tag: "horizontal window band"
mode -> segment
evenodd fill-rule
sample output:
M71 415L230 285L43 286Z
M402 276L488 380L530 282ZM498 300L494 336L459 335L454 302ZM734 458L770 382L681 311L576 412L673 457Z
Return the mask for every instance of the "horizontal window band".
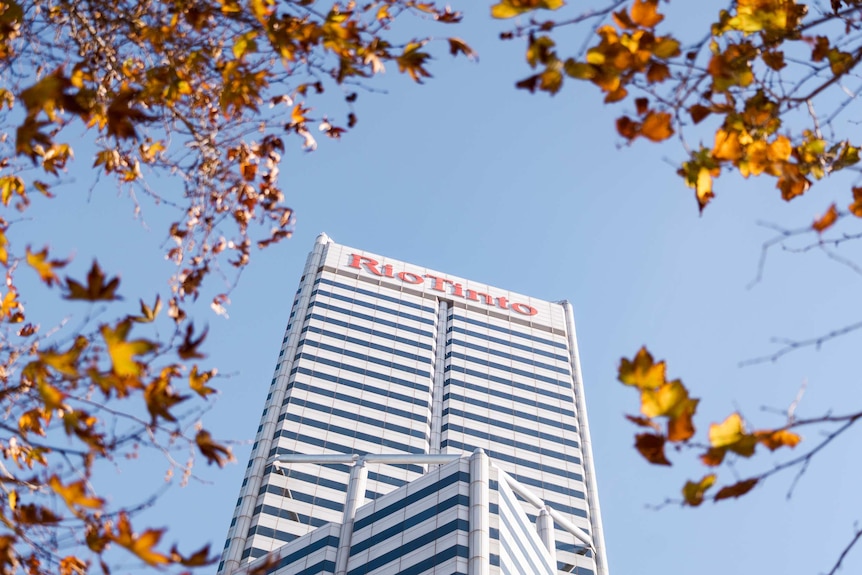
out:
M399 324L393 321L347 309L321 302L311 302L307 308L310 313L313 309L317 309L339 313L348 316L367 321L374 324L394 328L399 330L429 338L434 338L434 333L410 326ZM316 314L307 313L305 320L309 319Z
M455 519L413 540L403 543L396 549L370 559L364 564L348 571L348 575L364 575L392 562L422 547L433 543L437 540L455 531L462 531L469 533L468 521L463 519ZM458 548L463 547L464 553L468 553L466 546L454 546L447 550L437 551L430 557L412 566L398 570L400 575L409 575L422 573L435 565L442 563L459 555Z
M341 356L348 357L361 361L380 366L427 378L432 377L429 371L420 370L416 368L402 365L390 360L382 359L374 355L367 355L340 347L322 343L307 339L302 339L298 345L298 349L302 349L305 346L319 349L331 352ZM427 363L431 363L430 359L425 358ZM388 350L387 353L392 353L393 350Z
M343 513L344 503L310 495L302 492L280 487L272 484L261 486L257 496L267 493L319 507Z
M569 458L568 454L539 447L533 442L527 443L508 437L474 429L447 421L443 424L442 431L450 430L454 432L458 432L492 441L497 443L546 455L550 455L564 460ZM558 436L516 426L519 429L509 429L518 434L522 428L527 431L526 435L554 442L566 446L579 449L579 442ZM480 421L478 417L472 420L468 414L461 414L468 421Z
M322 372L316 372L308 368L296 366L291 370L291 374L298 374L309 377L312 379L321 379L342 386L378 395L411 404L421 406L430 410L429 402L430 398L417 398L403 394L350 380ZM292 383L289 383L286 390L290 391Z
M411 339L398 336L383 330L373 329L343 321L333 317L316 314L309 315L305 318L321 322L327 325L331 325L352 331L357 331L365 334L379 337L389 339L398 343L415 346L421 349L431 351L433 346L429 343L424 343L415 339ZM426 334L429 340L434 336L429 332L423 332L418 335ZM305 333L309 328L308 326L299 333Z
M302 334L311 333L328 338L355 345L369 348L379 352L393 355L414 361L426 363L432 363L430 345L426 354L413 353L371 342L366 338L351 337L345 334L331 331L312 326L308 326L301 331ZM397 342L403 345L410 345L416 348L418 343L414 340L408 344L405 342ZM394 340L394 336L379 336ZM403 340L406 338L397 338Z
M514 354L511 354L496 348L481 345L456 339L449 339L444 343L448 348L452 347L457 348L462 347L470 350L488 354L528 365L535 368L543 369L567 376L572 375L569 369L556 366Z
M560 476L574 481L583 482L583 477L581 474L545 465L542 465L535 461L518 458L508 454L496 451L486 449L485 451L492 460L506 461L506 462L531 468L547 473ZM466 453L471 453L475 450L475 446L452 440L445 440L441 442L441 448L448 447L462 451ZM569 460L576 464L580 464L580 459L575 457L570 457Z
M363 540L356 543L352 543L350 551L351 556L373 547L394 536L402 534L406 531L438 515L444 511L459 505L469 507L469 496L462 494L457 494L441 502L435 500L429 501L429 507L422 511L412 512L405 520L382 531L375 531L374 534ZM354 534L359 531L354 530Z
M435 320L430 318L417 315L398 310L394 310L383 305L361 299L338 294L319 289L311 292L312 300L316 296L328 297L337 301L369 309L375 312L388 314L396 317L410 320L427 325L435 325Z
M434 483L423 488L418 491L372 513L355 521L354 526L354 531L357 531L396 512L401 510L416 502L432 495L447 486L457 482L469 483L470 479L468 472L458 471L447 476Z
M373 371L363 368L305 353L299 353L294 357L294 361L303 360L357 374L377 380L391 383L419 391L428 392L430 391L429 385ZM430 376L425 379L430 379Z
M508 417L520 418L563 431L577 433L579 429L574 425L565 423L559 419L555 420L501 406L487 398L470 397L450 392L443 395L444 406L448 402L460 402L481 407L504 414ZM574 411L561 412L560 408L541 404L537 406L535 402L522 401L526 404L550 411L564 417L574 418ZM517 401L520 397L500 392L500 397ZM465 385L453 380L447 380L446 384L453 384L449 386L455 388L454 384ZM479 418L471 414L471 418Z
M455 320L478 326L533 342L537 342L568 351L567 345L563 343L537 336L533 334L521 332L517 330L509 329L489 323L483 322L468 316L455 313L453 308L449 315L450 320Z
M447 329L447 333L456 333L476 338L485 341L501 345L507 348L516 349L568 363L572 360L567 356L560 355L555 353L531 347L526 345L480 333L456 326L451 326Z
M326 423L305 421L303 424L327 431L331 434L337 435L336 439L354 439L378 445L405 453L420 454L427 452L423 447L415 447L380 436L330 425ZM335 446L328 440L302 434L282 428L274 437L294 440L321 448L337 450L341 453L351 453L355 452L354 448L340 445Z
M562 401L572 405L573 399L571 395L561 394L553 391L547 390L526 384L505 379L501 377L492 375L460 366L450 364L445 366L444 371L450 371L465 374L476 378L483 381L490 381L513 388L534 393Z
M369 410L373 410L413 420L426 426L428 425L428 417L424 414L417 414L409 411L378 403L373 402L363 398L330 390L320 388L319 386L314 386L298 381L293 381L290 388L305 391L312 395L330 398L359 406ZM283 401L282 405L286 405L290 402L295 399L289 396ZM381 395L386 395L385 390L381 390ZM368 390L367 386L362 389Z
M408 301L404 298L397 298L380 293L367 290L358 287L336 282L325 278L320 278L314 281L314 285L320 284L338 288L363 295L372 297L400 305L409 307L433 314L436 314L436 309L412 302Z
M449 350L445 355L446 359L452 358L459 359L488 368L495 369L516 375L531 380L539 381L567 389L571 389L571 382L556 379L536 373L489 361L453 351Z

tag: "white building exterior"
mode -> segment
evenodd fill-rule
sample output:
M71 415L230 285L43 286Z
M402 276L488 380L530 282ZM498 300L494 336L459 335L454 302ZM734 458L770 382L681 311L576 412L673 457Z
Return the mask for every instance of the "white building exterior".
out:
M548 568L584 575L608 575L572 311L568 302L551 303L337 244L322 233L309 256L292 309L219 568L220 575L257 570L262 574L443 575L545 574ZM332 455L401 454L422 462L422 454L464 454L446 465L419 463L369 463L361 467L347 463L274 463L297 454ZM472 485L486 485L485 503L477 502L483 492ZM517 504L511 485L528 501ZM470 465L480 455L486 463Z

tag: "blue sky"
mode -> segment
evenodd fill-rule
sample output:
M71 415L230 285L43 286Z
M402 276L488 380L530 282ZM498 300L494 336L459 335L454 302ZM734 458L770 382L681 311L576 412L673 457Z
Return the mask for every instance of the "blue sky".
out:
M791 228L807 225L835 198L848 198L848 181L827 182L788 205L768 181L747 181L730 174L717 182L717 198L700 217L694 197L674 171L683 151L672 141L660 147L642 141L627 147L615 133L614 120L623 110L603 107L599 94L585 86L569 85L554 98L514 90L513 83L527 74L520 42L500 43L484 9L470 13L463 28L447 30L465 38L479 51L480 63L449 59L441 43L431 69L435 77L418 87L389 69L383 82L388 94L359 93L357 127L340 142L325 142L311 155L289 145L280 179L297 217L295 237L254 256L232 298L227 321L201 308L198 324L209 324L208 360L229 376L217 382L221 392L203 421L216 437L236 439L237 463L221 471L199 466L202 481L171 489L146 515L151 525L170 527L166 539L191 547L208 542L221 549L275 363L293 295L315 235L325 230L335 241L537 297L572 301L575 311L611 571L618 574L826 573L851 535L860 510L858 432L841 439L817 458L787 499L793 471L774 478L741 500L692 510L670 505L658 511L648 507L678 496L684 480L700 478L707 470L691 463L693 452L671 453L672 469L650 467L633 449L634 428L622 415L638 411L637 394L616 382L616 365L645 343L701 401L696 421L702 441L708 425L739 409L754 427L779 426L783 418L763 411L762 406L786 409L804 383L807 387L796 414L803 418L858 409L859 333L790 354L777 362L741 368L740 361L775 351L771 337L803 339L858 321L860 276L814 250L799 255L776 249L768 257L763 280L753 287L762 243L774 234L757 222L772 222ZM130 312L138 298L165 292L169 268L158 251L165 235L161 217L149 207L137 221L130 202L104 180L91 189L87 154L82 152L56 202L42 202L20 226L36 236L51 228L51 249L75 255L71 276L82 276L95 253L106 270L121 274ZM149 457L141 464L121 462L103 487L118 500L157 489L167 466ZM808 430L796 452L776 452L719 472L721 484L796 455L819 436ZM844 574L862 570L861 549L847 559ZM852 243L840 251L848 257L861 255ZM38 299L29 301L28 311L44 312Z

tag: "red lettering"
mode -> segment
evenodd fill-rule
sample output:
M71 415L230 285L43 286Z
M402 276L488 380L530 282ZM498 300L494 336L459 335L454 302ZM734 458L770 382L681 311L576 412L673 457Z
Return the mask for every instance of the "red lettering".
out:
M399 279L407 283L414 284L420 284L424 281L422 277L417 275L410 272L399 272L397 275Z
M430 288L436 291L444 291L444 283L452 284L452 281L447 279L438 277L430 274L425 274L424 277L429 279L434 280L434 285Z
M526 304L520 303L511 303L511 309L523 315L534 316L539 312L535 308Z
M508 301L506 297L502 296L498 296L497 299L497 304L499 308L503 309L507 309Z
M493 297L488 294L467 289L467 299L474 301L478 301L478 296L483 296L485 300L486 305L493 306L494 304Z
M453 291L452 295L460 297L464 297L464 294L462 290L462 285L458 283L453 283Z
M361 265L364 265L367 270L373 274L378 276L382 276L381 272L375 267L380 264L375 260L368 257L355 254L351 254L351 260L349 267L357 269L361 269Z
M385 276L390 278L394 278L394 275L392 265L386 264L383 268L383 272Z

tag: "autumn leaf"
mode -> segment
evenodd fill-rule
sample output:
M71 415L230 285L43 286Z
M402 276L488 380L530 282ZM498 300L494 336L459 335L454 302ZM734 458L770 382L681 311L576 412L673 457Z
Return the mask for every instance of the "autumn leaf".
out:
M664 112L656 112L650 111L644 119L641 130L641 134L648 139L654 142L659 142L668 138L674 134L674 130L671 126L671 114Z
M154 426L160 416L163 420L174 422L177 418L169 412L173 406L186 400L189 396L180 395L175 392L171 385L172 378L179 374L176 366L170 366L162 369L159 375L144 388L144 398L148 411L151 416L151 422Z
M142 300L140 302L141 316L132 316L131 319L136 322L141 323L149 323L153 322L160 311L162 307L160 296L157 296L154 305L151 307Z
M68 277L66 279L68 292L64 297L65 299L74 300L96 301L105 300L113 300L122 299L115 294L120 282L119 277L115 277L106 282L106 277L96 261L94 260L87 277L87 284L86 286Z
M48 484L54 492L61 496L70 510L77 513L79 508L94 509L101 509L104 504L104 500L98 497L91 496L87 494L86 482L82 480L64 485L55 474L49 478Z
M705 493L709 489L714 485L716 478L716 474L708 474L698 482L687 481L682 490L684 504L694 507L698 506L703 502Z
M109 355L112 361L112 369L115 374L122 377L136 377L142 374L143 365L136 358L141 355L147 354L157 349L158 345L154 342L142 339L128 341L127 339L132 323L127 319L118 323L114 329L106 325L101 326L101 332L106 344Z
M854 201L848 207L849 210L854 216L862 218L862 187L853 187L852 192Z
M215 369L204 372L198 372L198 365L193 366L193 367L189 377L190 388L202 397L206 397L208 395L217 391L215 389L206 385L209 380L216 375L217 371Z
M833 203L830 207L820 218L816 219L812 225L812 228L816 231L821 234L838 220L838 212L835 204Z
M640 349L632 360L622 358L618 371L618 378L622 383L642 389L655 389L665 383L665 370L666 368L664 360L655 364L653 357L644 346Z
M666 465L670 466L671 462L666 457L664 451L664 447L666 439L663 435L647 433L636 435L635 447L650 463L660 465Z
M415 42L411 42L405 48L403 53L395 59L401 73L405 72L416 82L422 84L422 77L431 77L431 75L424 66L426 60L431 57L429 53L419 51L425 43Z
M82 352L87 347L89 343L88 339L84 336L79 335L68 351L62 352L50 350L38 354L39 360L63 375L70 378L75 378L80 376L78 363Z
M458 53L462 54L471 60L477 60L478 56L474 50L462 40L451 36L448 40L450 54L456 57Z
M793 448L801 441L801 437L797 434L786 429L781 429L772 431L759 431L755 432L755 436L760 443L772 451L784 446Z
M216 443L212 438L210 433L205 430L200 430L195 437L196 444L201 452L207 460L208 464L216 463L219 467L223 467L226 463L233 460L233 456L229 448L223 445Z
M162 565L170 562L168 557L154 550L154 548L159 542L163 534L164 530L149 529L139 534L133 533L127 514L122 512L117 520L116 533L111 534L111 539L119 545L125 548L148 565L153 566Z
M59 283L59 279L54 270L62 267L66 265L69 261L57 260L48 260L48 251L47 247L39 252L31 252L29 245L26 249L26 261L39 275L43 282L50 286L55 283Z
M716 494L714 498L715 501L731 498L737 498L747 493L756 486L759 480L755 478L756 479L750 479L738 482L732 485L721 488Z
M630 415L625 415L626 419L639 426L644 427L648 427L656 431L656 432L660 432L660 426L650 418Z
M198 338L194 338L194 325L190 322L186 329L185 335L182 343L176 351L181 359L192 359L206 357L198 349L205 339L208 332L208 328L205 328Z
M564 0L501 0L499 3L491 7L491 14L493 18L502 19L512 18L521 14L539 9L556 10L565 4Z
M653 28L665 18L657 12L658 4L658 0L635 0L631 10L631 18L632 22L639 26L646 28Z

